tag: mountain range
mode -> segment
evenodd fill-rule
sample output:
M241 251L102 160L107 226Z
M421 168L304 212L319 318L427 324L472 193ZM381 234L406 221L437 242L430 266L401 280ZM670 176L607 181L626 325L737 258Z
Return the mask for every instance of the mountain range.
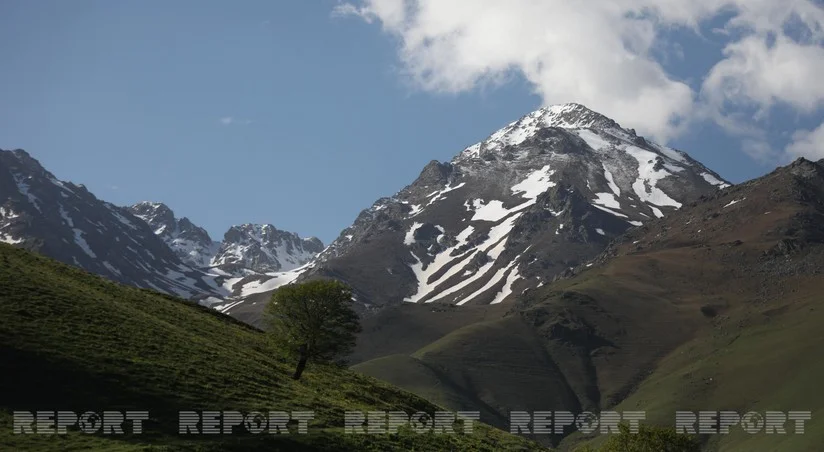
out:
M565 104L542 108L523 117L460 152L449 162L430 161L416 180L391 197L380 198L365 210L327 248L316 238L303 238L270 225L241 224L230 228L219 242L188 218L177 218L170 208L161 202L143 202L124 208L100 200L80 186L58 180L23 150L2 152L5 183L0 198L4 209L0 226L5 241L38 250L44 254L124 283L190 298L257 325L265 298L281 284L321 277L340 279L354 287L358 309L364 317L401 303L498 304L551 281L599 254L615 236L680 208L685 202L729 186L720 176L682 152L652 142L581 104Z
M119 282L197 300L205 304L224 303L239 294L255 292L256 287L245 287L245 281L260 275L288 280L290 271L307 263L324 247L317 238L301 238L296 234L279 230L271 225L244 224L230 227L221 243L213 241L205 230L185 218L178 219L168 207L161 203L144 202L128 207L122 207L100 200L83 186L59 180L24 150L0 151L0 241L29 249Z
M267 225L234 225L218 243L188 218L178 218L165 204L146 202L123 208L99 200L82 186L58 180L24 151L0 151L0 241L37 252L119 282L187 298L262 328L261 313L272 291L286 283L333 277L352 286L363 329L350 361L357 372L383 380L448 409L477 411L490 424L507 429L510 411L646 411L646 422L669 426L676 410L792 411L824 409L824 396L814 389L824 376L824 368L814 359L824 342L820 326L824 318L824 163L801 159L759 178L735 186L683 152L653 143L610 119L577 103L538 109L457 153L449 162L431 161L411 184L364 209L329 246ZM814 416L803 435L751 435L740 430L728 435L700 436L703 450L816 450L824 441L824 418ZM562 450L599 443L599 438L577 433L532 438Z
M323 243L315 237L300 238L297 234L280 230L269 224L245 224L232 226L225 234L222 242L214 242L204 229L194 224L186 217L177 219L171 209L163 203L149 202L142 202L129 207L131 213L146 222L153 229L154 233L164 241L184 263L199 268L218 267L223 270L233 272L248 270L258 273L285 272L304 265L313 259L323 248Z
M329 276L347 282L354 288L362 314L371 315L386 307L404 303L495 304L507 301L528 289L538 287L599 254L615 236L674 211L691 200L729 186L724 179L686 154L654 143L577 103L546 107L525 116L457 154L450 162L431 161L416 180L391 197L381 198L363 212L301 274L298 280ZM260 321L260 296L233 305L227 312L252 323Z

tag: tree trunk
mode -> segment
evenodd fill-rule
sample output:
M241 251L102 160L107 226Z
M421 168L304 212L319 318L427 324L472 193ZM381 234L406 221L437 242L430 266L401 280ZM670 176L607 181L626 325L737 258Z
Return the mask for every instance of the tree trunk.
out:
M303 372L305 368L308 359L307 346L302 344L299 350L300 354L299 361L295 372L292 379L299 380Z

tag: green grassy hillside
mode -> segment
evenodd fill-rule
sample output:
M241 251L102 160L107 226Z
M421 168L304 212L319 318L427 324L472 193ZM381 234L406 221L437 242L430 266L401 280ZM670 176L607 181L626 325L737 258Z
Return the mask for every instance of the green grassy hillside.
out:
M509 428L509 411L532 411L561 406L576 410L580 409L575 395L531 328L516 316L475 324L458 330L419 350L411 356L397 355L372 360L356 365L352 369L386 380L453 409L472 409L481 411L483 418L502 428Z
M333 366L310 365L300 382L290 378L294 363L285 360L267 340L266 335L231 318L175 298L148 291L118 285L82 271L0 243L0 360L3 364L0 381L4 394L0 401L0 449L5 450L353 450L536 450L538 445L480 424L473 435L418 434L407 430L395 435L356 435L343 433L344 410L391 410L435 412L437 405L366 376ZM177 434L179 410L296 411L311 410L316 413L308 435L253 435L183 436ZM89 435L75 430L66 435L13 435L11 411L15 411L68 410L77 412L115 410L148 410L151 415L141 435Z

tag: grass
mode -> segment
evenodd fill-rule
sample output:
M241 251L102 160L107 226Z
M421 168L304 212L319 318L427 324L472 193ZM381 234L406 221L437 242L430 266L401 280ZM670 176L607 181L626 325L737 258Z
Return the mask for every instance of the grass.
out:
M539 445L478 423L472 435L417 434L407 429L393 435L352 435L343 432L344 411L392 410L433 412L441 408L422 398L366 376L334 366L310 365L300 381L290 379L294 364L283 357L262 332L214 311L156 292L122 286L43 257L5 245L0 246L0 361L6 369L0 373L0 385L7 390L0 403L0 450L375 450L538 450ZM182 410L315 411L309 435L219 435L214 437L177 435L178 412ZM74 430L65 435L12 435L13 411L68 410L77 412L115 410L149 410L150 416L141 435L90 435Z
M510 411L535 411L561 409L580 411L576 397L556 364L543 347L541 340L530 326L516 316L478 323L457 330L419 350L410 356L394 355L365 362L352 368L393 383L454 410L469 409L480 411L482 418L501 428L508 429ZM560 441L560 436L542 435L533 439L550 444Z
M817 445L824 444L824 419L819 415L824 409L824 392L817 388L824 379L824 362L816 358L824 341L824 310L820 305L820 295L810 295L794 300L791 309L778 316L765 315L772 309L762 309L752 325L739 331L731 329L725 330L723 326L743 321L743 312L733 312L728 320L716 324L715 334L698 337L672 352L630 397L619 405L619 409L645 408L651 421L661 424L673 423L672 415L677 409L696 411L704 409L729 410L740 412L791 411L795 410L812 411L812 419L806 423L804 435L792 434L792 423L787 424L788 435L749 434L738 428L732 428L730 434L705 438L708 449L728 451L771 450L815 450Z

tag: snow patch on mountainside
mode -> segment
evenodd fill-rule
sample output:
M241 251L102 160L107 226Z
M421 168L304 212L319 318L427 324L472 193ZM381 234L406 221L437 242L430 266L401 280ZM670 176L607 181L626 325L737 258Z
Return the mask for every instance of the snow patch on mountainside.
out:
M610 142L601 136L589 130L577 130L576 134L584 140L591 149L598 151L603 150L609 148L613 146Z
M621 208L620 203L616 199L614 194L610 193L596 193L596 198L593 202L600 205L608 208L619 209Z
M497 222L511 213L511 210L503 208L503 202L497 200L493 200L484 205L483 200L477 199L476 198L473 202L472 207L475 211L471 221L486 221Z
M550 188L557 184L549 179L554 173L547 164L542 168L531 173L521 182L513 186L511 189L513 193L520 193L523 198L529 199L529 202L519 205L518 209L524 208L534 204L538 196Z
M444 299L452 295L457 293L463 289L487 276L488 272L494 267L495 263L505 247L507 241L499 239L496 244L491 237L485 243L494 242L490 246L483 250L489 257L488 261L470 277L455 285L450 287L426 302L432 302ZM502 234L500 230L495 235L498 239ZM463 304L464 303L458 302L458 304ZM515 223L513 218L512 223Z
M416 230L423 225L421 224L423 223L414 222L410 228L407 232L404 238L404 244L407 245L411 245L415 243L414 235Z
M412 296L404 300L408 302L416 302L426 298L441 284L460 272L465 271L466 265L477 254L485 253L490 259L473 277L466 280L461 284L426 301L432 302L452 294L485 275L495 262L505 246L505 238L512 228L520 213L512 216L502 223L492 228L487 239L481 244L454 257L450 256L454 250L463 246L474 230L473 226L469 226L456 236L457 243L453 246L438 254L433 262L425 268L420 260L416 255L412 254L416 262L411 267L416 276L418 283L417 292ZM430 279L448 264L452 264L449 270L445 272L434 280Z
M745 200L747 198L744 198L740 199L734 200L722 207L725 208L732 206Z
M92 250L83 236L85 232L80 229L73 228L75 243L88 255L95 260L97 258L96 254Z
M466 183L461 183L455 186L448 186L441 190L433 193L429 196L433 196L427 204L427 206L431 205L445 197L445 195L452 191L456 190L464 186Z
M657 154L644 150L635 146L626 146L622 148L639 162L638 172L638 177L633 185L635 192L642 201L659 206L672 206L677 208L681 208L681 203L674 200L661 190L656 185L659 180L671 175L672 174L661 169L656 169Z
M709 173L705 172L700 174L706 181L713 185L717 186L721 189L727 188L731 185L721 180Z
M516 265L517 259L509 264L507 268L511 269L508 274L501 291L497 293L495 298L489 304L497 304L503 302L508 296L512 294L513 290L512 286L517 280L521 278L518 269Z
M254 281L244 285L241 290L240 296L245 297L253 294L271 291L281 286L292 283L308 268L306 267L312 264L308 264L290 271L271 273L267 274L270 279L262 281Z
M616 196L621 196L621 191L615 182L613 175L606 166L604 163L603 167L604 171L604 175L612 192Z
M19 192L25 196L29 201L38 211L42 212L40 205L39 199L35 195L31 193L29 184L24 176L18 174L14 174L13 176L17 186Z
M26 240L22 238L16 238L9 234L4 233L0 231L0 242L1 242L13 245L22 243Z
M472 231L472 226L469 226L456 237L457 243L447 249L436 255L433 262L424 268L423 262L412 252L411 254L415 261L410 267L415 275L418 286L416 293L403 301L409 302L418 302L428 295L439 283L449 278L461 270L458 265L454 265L438 279L430 281L431 277L454 259L450 255L450 253L466 243L466 240ZM465 261L471 254L464 253L456 258L460 262Z
M12 209L3 207L0 207L0 218L4 219L5 220L9 220L14 219L19 217L19 214L15 213Z

